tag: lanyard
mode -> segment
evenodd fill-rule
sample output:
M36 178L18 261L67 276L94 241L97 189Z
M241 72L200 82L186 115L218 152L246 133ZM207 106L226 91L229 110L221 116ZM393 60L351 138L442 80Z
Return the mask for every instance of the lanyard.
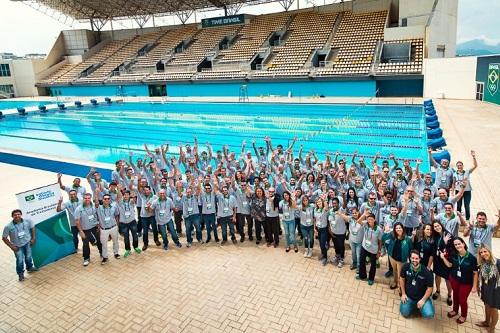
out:
M413 269L413 267L410 267L409 271L411 279L415 282L418 276L421 271L421 265L419 264L418 268L415 272Z
M483 240L483 235L486 231L487 233L487 228L485 228L475 227L473 230L473 239ZM479 229L481 229L479 235L479 237L476 237Z
M89 214L89 210L84 206L83 207L84 211L88 214L86 215L92 215L94 214L94 210L93 212L92 208L91 206L90 212Z
M125 211L130 211L130 202L128 201L126 202L124 202L124 207Z
M14 223L14 226L17 232L20 233L18 232L23 231L24 227L24 220L19 223L12 222ZM19 229L18 227L20 224L21 228Z
M468 256L469 252L467 251L465 255L462 258L459 254L458 257L458 269L460 272L461 265Z
M376 225L374 229L373 229L367 225L367 230L366 235L367 233L367 237L371 242L371 240L377 231L377 229Z
M111 216L111 206L107 207L101 206L101 210L103 213L105 217L110 216ZM107 211L110 214L106 214Z

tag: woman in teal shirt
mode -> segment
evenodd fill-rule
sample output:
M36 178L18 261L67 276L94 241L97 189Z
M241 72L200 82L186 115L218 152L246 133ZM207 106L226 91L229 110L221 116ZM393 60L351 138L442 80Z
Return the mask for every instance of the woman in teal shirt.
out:
M398 288L400 274L402 265L408 261L409 255L413 247L412 243L412 239L406 235L402 222L396 222L393 226L392 232L386 233L382 236L382 242L386 244L389 260L392 266L396 271L393 275L394 278L392 283L390 285L390 289L394 289Z

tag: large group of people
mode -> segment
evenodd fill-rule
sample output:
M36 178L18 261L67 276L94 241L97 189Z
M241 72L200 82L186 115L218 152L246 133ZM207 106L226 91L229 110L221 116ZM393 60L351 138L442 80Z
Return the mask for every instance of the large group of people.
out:
M179 154L169 154L173 149L167 144L152 150L144 145L145 154L137 157L131 151L128 160L118 160L108 182L93 167L86 177L91 187L87 190L76 177L71 185L64 185L59 173L57 181L70 198L65 202L60 198L57 211L67 210L76 252L82 240L83 265L88 266L91 261L90 244L98 247L102 265L109 261L108 240L112 240L113 255L116 259L149 250L151 235L155 245L169 251L169 237L178 249L183 246L179 237L185 234L187 248L192 246L195 238L200 245L216 241L223 247L230 240L234 243L249 241L275 248L283 241L285 252L298 252L302 246L304 258L313 258L315 251L322 266L331 263L341 269L346 263L346 243L351 251L350 270L356 270L356 278L373 285L381 256L388 256L386 278L392 277L389 288L398 290L401 298L400 313L407 318L417 308L426 319L434 316L434 302L440 298L443 279L447 288L446 302L453 308L447 315L462 324L467 318L467 298L471 292L479 292L485 304L485 320L477 325L494 328L498 319L497 311L500 307L500 263L491 252L493 234L500 229L500 219L495 225L487 223L487 215L480 211L471 219L470 205L472 194L470 176L477 166L475 151L471 152L473 166L466 170L463 162L457 162L454 170L445 158L437 164L429 150L429 157L435 173L421 173L421 161L398 160L392 153L386 161L378 154L369 162L355 152L347 159L339 152L325 154L324 160L319 160L314 150L307 152L300 146L295 156L296 138L286 147L273 145L271 138L265 137L265 147L259 147L252 141L253 153L243 140L240 152L230 151L227 145L214 153L209 142L203 150L195 138L193 144L179 145ZM17 273L24 279L23 259L29 272L34 270L27 246L35 241L34 227L17 210L12 213L13 220L4 228L3 241L15 252ZM467 243L459 235L460 226L464 227L463 236L470 238ZM120 233L123 239L125 252L120 254ZM138 243L142 236L142 248Z

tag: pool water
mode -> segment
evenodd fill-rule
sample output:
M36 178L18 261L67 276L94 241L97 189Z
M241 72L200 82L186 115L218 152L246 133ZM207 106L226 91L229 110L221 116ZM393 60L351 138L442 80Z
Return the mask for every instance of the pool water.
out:
M294 149L296 157L301 144L304 148L304 155L313 148L321 160L327 152L341 151L342 156L349 157L355 150L361 155L371 159L378 151L383 158L394 152L397 158L423 159L422 167L428 165L424 112L422 106L392 105L363 105L238 103L124 103L108 105L88 106L79 109L73 108L63 111L51 111L47 114L33 113L27 116L9 115L0 122L0 148L41 153L58 157L73 158L113 164L118 159L128 158L129 149L137 154L143 153L143 144L147 142L150 148L170 142L170 153L177 154L179 144L193 143L193 136L197 137L202 150L206 150L205 143L210 142L215 152L225 145L239 154L243 139L247 142L246 150L252 150L251 141L255 138L257 147L265 145L264 136L270 136L274 147L280 143L286 148L294 137L299 137Z

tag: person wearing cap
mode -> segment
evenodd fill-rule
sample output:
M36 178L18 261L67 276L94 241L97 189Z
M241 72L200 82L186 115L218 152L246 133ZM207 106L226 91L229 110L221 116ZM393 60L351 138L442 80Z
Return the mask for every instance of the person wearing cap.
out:
M63 199L61 196L57 204L56 211L59 212L65 210L67 211L71 230L73 238L74 248L75 246L75 252L77 251L79 243L79 237L78 239L79 231L76 226L75 217L75 211L77 207L82 203L78 196L76 190L69 190L69 200L63 204Z
M102 247L98 224L97 212L96 208L92 202L92 195L89 193L85 193L83 199L82 204L75 209L75 223L78 229L83 244L82 248L83 262L83 266L88 266L90 262L90 243L97 245L99 252L102 257Z
M99 189L97 189L94 198L95 206L97 211L97 215L99 223L100 235L100 239L102 246L102 259L101 264L105 264L108 260L108 249L107 242L109 237L111 237L113 244L113 251L115 259L120 259L119 248L119 235L118 230L119 216L120 214L117 205L111 201L111 197L108 193L103 196L103 203L100 205L98 199L99 195Z
M469 237L469 247L468 245L469 252L475 256L477 256L477 250L480 245L485 245L488 249L492 250L492 238L495 233L500 229L500 216L496 224L496 225L487 224L487 215L483 212L478 212L476 216L476 222L475 224L471 222L467 223L463 232L463 237ZM500 209L499 211L499 217L500 215Z
M61 189L69 194L69 192L73 190L77 192L77 197L81 200L83 199L83 195L87 192L86 191L85 187L81 186L81 179L77 177L78 178L74 178L73 182L71 187L63 185L62 180L62 174L58 172L57 177L58 183Z
M155 219L157 223L159 231L163 240L163 246L164 250L168 250L168 242L167 227L172 239L178 248L182 247L172 221L172 213L174 206L174 204L171 198L167 196L165 189L160 189L158 193L158 197L154 200L151 206L155 213Z
M130 234L132 237L132 245L136 253L141 253L141 250L138 246L138 239L137 224L135 216L135 212L136 208L135 198L132 198L130 190L126 190L122 192L122 186L118 185L119 190L117 199L116 204L118 208L119 212L119 229L124 238L124 244L125 248L124 257L126 258L130 255L131 251L130 242Z
M3 242L13 251L16 258L16 270L20 282L24 281L24 267L26 264L26 270L30 273L38 270L33 264L31 248L36 243L36 234L33 222L27 219L23 219L21 210L16 209L11 212L12 220L4 227L2 237Z
M421 259L418 251L413 249L410 253L410 263L405 263L402 267L400 272L399 281L401 292L400 314L407 319L415 309L419 310L423 318L430 319L434 318L435 313L434 306L430 297L433 289L433 275L425 266L420 263Z

